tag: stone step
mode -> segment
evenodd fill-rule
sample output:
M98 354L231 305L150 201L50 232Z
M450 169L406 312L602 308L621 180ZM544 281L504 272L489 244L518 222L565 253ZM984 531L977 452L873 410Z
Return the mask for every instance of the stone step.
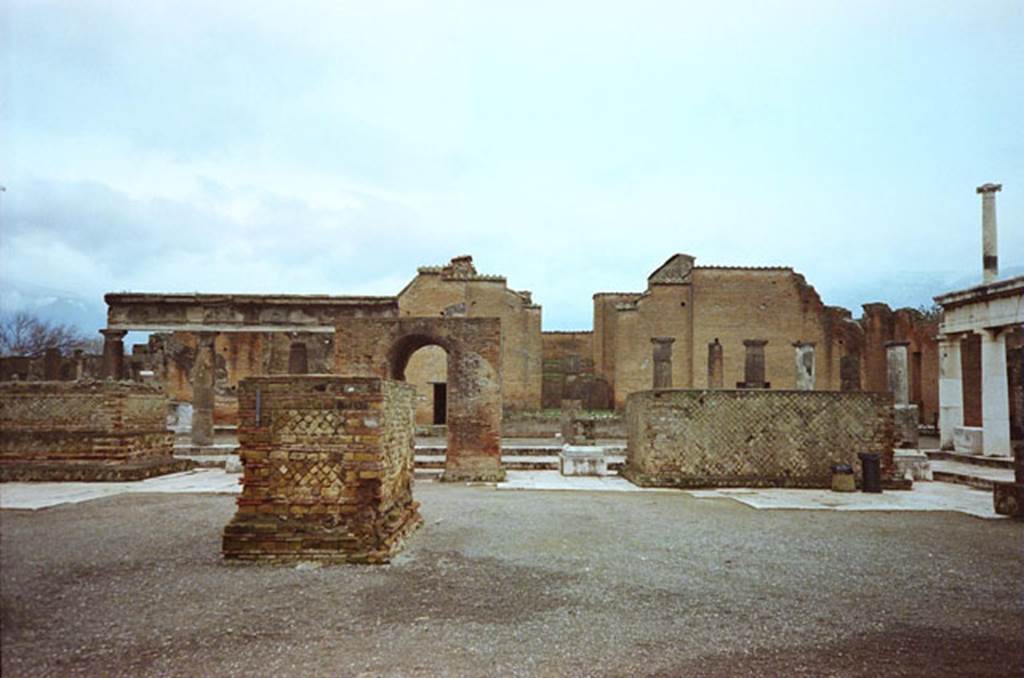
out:
M931 460L942 460L978 466L1012 470L1014 463L1012 457L998 457L964 454L953 451L941 450L927 450L926 453Z
M934 480L959 484L985 490L991 490L995 482L1012 482L1014 477L1013 471L1008 469L991 467L940 459L934 459L930 462Z
M509 470L559 470L559 455L535 456L502 455L502 465ZM415 458L415 468L417 472L421 470L440 470L444 468L445 459L444 455L431 455L417 454ZM620 470L626 461L624 455L608 455L608 468L614 470Z
M503 456L527 457L532 456L556 456L563 450L561 445L514 445L502 444ZM446 452L446 445L416 444L415 449L417 454L443 456ZM625 446L605 446L606 454L625 456Z

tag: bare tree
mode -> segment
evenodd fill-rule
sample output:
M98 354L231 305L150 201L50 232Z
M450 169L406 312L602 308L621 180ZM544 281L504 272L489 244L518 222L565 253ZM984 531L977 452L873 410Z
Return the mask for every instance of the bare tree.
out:
M77 348L88 349L94 348L96 343L74 326L63 323L55 323L41 319L29 313L22 311L0 317L0 356L22 356L37 357L42 355L47 348L58 347L64 355Z

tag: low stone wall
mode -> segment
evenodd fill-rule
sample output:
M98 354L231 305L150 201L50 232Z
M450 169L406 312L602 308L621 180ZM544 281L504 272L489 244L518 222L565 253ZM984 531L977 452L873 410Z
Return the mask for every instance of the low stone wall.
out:
M832 464L852 463L860 476L859 452L880 453L883 479L890 486L900 485L894 476L892 395L885 393L818 391L748 390L660 390L632 393L627 400L628 447L626 465L621 474L638 485L681 487L830 487Z
M423 522L412 496L414 452L414 388L408 384L372 377L300 376L248 377L239 386L239 453L243 466L243 489L234 518L223 531L223 554L226 559L255 560L320 560L334 562L386 563L401 547L404 537Z
M173 460L173 434L166 429L167 400L161 389L136 383L104 381L50 382L9 382L0 384L0 481L55 480L102 481L139 479L188 468L188 462Z

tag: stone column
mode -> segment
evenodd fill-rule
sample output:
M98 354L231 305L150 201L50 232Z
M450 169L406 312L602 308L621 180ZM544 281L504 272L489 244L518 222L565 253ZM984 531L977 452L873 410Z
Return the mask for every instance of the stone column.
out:
M193 408L191 437L193 446L208 446L214 443L213 413L214 409L214 391L216 367L216 355L215 348L216 332L198 332L197 337L197 348L193 365Z
M44 380L49 381L56 381L60 379L61 356L60 348L52 347L46 349L44 353L43 362Z
M717 337L714 341L708 344L708 389L720 389L724 388L724 365L723 348Z
M1009 420L1009 398L1006 357L1005 332L1000 332L1001 327L979 332L982 338L981 345L982 412L983 428L983 448L985 456L1011 456L1011 447Z
M290 346L288 365L288 370L289 374L308 374L308 351L305 342L293 342Z
M743 341L746 350L745 363L745 374L743 384L737 386L743 388L767 388L768 384L765 378L765 353L764 348L768 341L761 339L752 339Z
M909 342L886 342L887 376L888 391L892 392L895 406L905 406L909 404L909 373L908 350Z
M814 390L815 386L815 342L796 342L793 344L795 351L795 367L796 371L795 386L796 390Z
M100 333L104 336L103 359L101 376L105 379L120 380L124 378L124 349L123 340L127 332L122 330L101 329Z
M74 354L75 376L76 382L83 379L85 366L84 363L84 351L81 349L75 349Z
M963 426L963 393L960 342L960 337L956 335L940 335L939 340L940 366L939 381L939 411L940 445L943 450L954 450L954 428Z
M977 187L976 192L982 195L983 256L983 282L987 284L995 281L998 276L998 256L995 194L1001 190L1001 184L988 183Z
M672 388L672 345L676 339L669 337L656 337L651 339L653 350L653 360L654 364L653 377L653 389L667 389Z

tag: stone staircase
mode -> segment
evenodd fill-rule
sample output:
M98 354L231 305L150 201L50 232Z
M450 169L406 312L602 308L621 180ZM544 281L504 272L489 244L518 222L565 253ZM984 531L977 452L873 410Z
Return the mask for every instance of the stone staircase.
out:
M502 446L502 463L506 470L559 470L559 455L563 446L553 440L543 442L537 441L520 442L512 439L503 441ZM444 468L446 445L443 440L426 442L416 441L415 477L422 479L437 479L442 473ZM617 473L625 463L625 442L604 441L599 444L606 449L609 471Z
M1012 482L1014 478L1013 459L1008 457L991 457L958 453L953 451L935 450L928 450L927 454L929 458L934 480L965 485L984 490L991 490L995 482Z

